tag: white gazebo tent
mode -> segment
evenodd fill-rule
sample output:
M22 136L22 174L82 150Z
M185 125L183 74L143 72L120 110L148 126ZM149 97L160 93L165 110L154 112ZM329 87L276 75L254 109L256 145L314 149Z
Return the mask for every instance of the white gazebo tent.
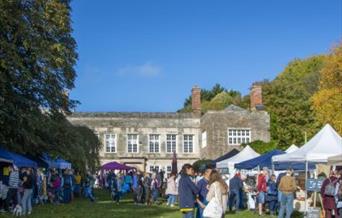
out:
M306 166L305 180L307 181L307 177L308 165L309 162L318 163L328 163L328 158L337 155L342 154L342 137L327 123L320 131L305 144L296 151L289 153L281 155L273 156L272 159L273 162L304 162ZM307 190L306 192L306 200L307 198ZM306 207L308 205L305 203Z
M290 147L285 150L286 153L291 153L298 150L299 148L294 144L293 143Z
M289 153L272 157L273 162L306 162L323 163L327 163L329 157L334 156L338 154L342 154L342 139L340 135L327 123L321 130L304 145L296 151Z
M244 149L234 156L230 158L216 163L216 167L221 169L226 168L228 168L230 173L233 172L234 167L235 163L238 163L244 161L260 156L257 152L255 152L248 144Z
M340 155L333 156L328 158L328 164L331 165L342 165L342 154L338 154Z

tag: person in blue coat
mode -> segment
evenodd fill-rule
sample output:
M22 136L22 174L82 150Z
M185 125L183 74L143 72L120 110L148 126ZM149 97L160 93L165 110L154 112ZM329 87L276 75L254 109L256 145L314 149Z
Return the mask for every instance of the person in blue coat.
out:
M190 164L184 164L181 171L181 177L179 181L179 186L178 190L179 196L179 202L180 210L183 214L183 218L194 218L194 208L197 197L198 199L199 190L195 183L191 180L191 177L194 176L194 170L192 165Z

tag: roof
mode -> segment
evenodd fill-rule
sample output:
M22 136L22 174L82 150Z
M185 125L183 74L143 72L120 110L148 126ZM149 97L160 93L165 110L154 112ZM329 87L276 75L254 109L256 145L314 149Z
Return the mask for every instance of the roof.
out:
M277 156L273 158L273 162L280 162L293 161L302 162L306 161L320 163L327 162L329 157L340 154L342 154L342 137L327 123L321 130L304 145L296 151L286 154Z
M68 116L71 118L82 118L80 117L97 118L115 117L122 118L169 118L173 119L188 118L197 118L199 117L192 113L187 113L167 112L75 112Z
M221 156L214 160L212 161L214 162L218 162L223 160L228 159L234 156L240 152L240 151L234 148L234 149Z
M227 159L217 162L216 167L219 168L235 168L232 166L236 163L251 159L259 156L259 154L252 149L248 144L244 149L237 154Z
M247 110L233 104L231 104L225 108L224 111L245 111Z

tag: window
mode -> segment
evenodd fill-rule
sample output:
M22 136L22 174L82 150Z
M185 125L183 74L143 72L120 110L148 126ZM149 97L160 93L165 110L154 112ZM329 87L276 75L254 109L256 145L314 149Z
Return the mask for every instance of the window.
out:
M239 145L245 143L250 143L251 141L251 130L249 129L245 129L229 128L228 131L228 144L231 145Z
M171 173L172 169L172 165L171 167L170 165L166 167L168 168L166 169L167 173Z
M138 135L136 134L128 134L127 139L127 149L128 153L138 153Z
M166 143L166 151L167 153L171 153L176 152L176 134L167 134Z
M202 133L202 148L206 147L207 145L207 132L205 131L203 132Z
M193 151L193 135L184 135L183 148L183 152L186 153L192 153Z
M152 135L149 135L149 152L152 153L158 153L160 152L159 145L159 135L154 134L150 134Z
M157 165L150 165L150 167L149 171L152 172L159 172L160 167Z
M112 153L116 152L116 135L114 134L105 134L105 149L106 153Z

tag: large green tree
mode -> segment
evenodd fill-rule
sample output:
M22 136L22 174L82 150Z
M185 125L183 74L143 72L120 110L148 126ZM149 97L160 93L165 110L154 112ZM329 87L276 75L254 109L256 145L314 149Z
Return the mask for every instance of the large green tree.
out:
M0 124L0 145L15 151L25 153L37 154L47 151L71 159L78 155L78 164L82 164L83 159L88 157L97 147L98 142L94 140L95 135L90 130L74 127L66 120L65 115L74 107L77 102L68 98L68 91L73 88L76 75L74 68L77 58L76 43L72 35L70 2L66 0L7 0L0 2ZM86 165L95 165L96 158L93 163ZM91 141L92 145L87 145Z
M311 105L310 98L318 89L320 72L324 64L325 56L315 56L307 59L297 59L289 63L285 70L276 77L273 81L269 82L268 81L262 82L263 86L263 101L271 117L271 135L273 139L279 142L279 147L284 148L291 144L303 145L305 136L310 137L316 132L319 125L314 115Z

